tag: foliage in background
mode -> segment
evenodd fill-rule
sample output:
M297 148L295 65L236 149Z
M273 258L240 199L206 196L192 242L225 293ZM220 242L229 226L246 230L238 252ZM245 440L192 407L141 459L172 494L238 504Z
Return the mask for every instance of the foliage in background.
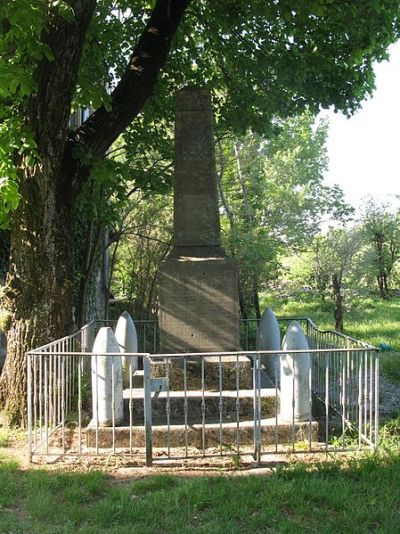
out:
M169 250L172 234L172 196L156 195L149 196L139 192L132 197L131 202L119 234L115 236L114 243L111 248L112 262L112 280L111 289L114 297L123 301L135 319L147 319L152 317L157 310L156 291L156 279L158 266Z
M399 328L400 304L400 297L393 297L389 300L383 300L373 295L363 295L361 291L348 289L344 294L344 305L347 312L343 333L377 346L381 343L385 343L391 346L394 351L400 351L400 335ZM277 291L266 293L261 298L263 308L271 307L278 316L295 317L310 317L319 328L326 329L334 329L333 310L333 302L327 302L322 306L318 292L310 290L292 289L284 293Z
M229 138L219 142L217 154L220 194L223 208L222 229L227 250L237 258L239 267L242 316L246 316L255 312L259 316L258 292L281 274L281 264L279 258L283 251L298 250L308 246L319 230L321 221L327 218L339 220L347 219L353 209L344 202L342 191L336 186L330 187L323 184L323 175L327 165L326 145L327 125L323 123L315 124L315 118L308 112L298 117L282 121L277 121L275 134L269 140L250 132L240 140Z
M373 279L378 283L379 293L382 298L388 298L392 272L400 254L400 211L393 213L388 205L380 204L369 199L364 208L364 212L361 221L361 231L363 232L365 247L363 258L365 263L368 263L368 278Z

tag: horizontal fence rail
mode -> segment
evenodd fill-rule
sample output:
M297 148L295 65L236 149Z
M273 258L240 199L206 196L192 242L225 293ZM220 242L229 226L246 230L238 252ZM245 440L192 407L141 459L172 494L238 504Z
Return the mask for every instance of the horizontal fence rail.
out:
M331 452L371 449L378 447L379 423L379 352L376 348L336 332L319 330L308 318L285 318L278 321L283 333L291 320L300 322L309 344L309 350L271 351L255 351L257 321L250 320L241 322L242 352L158 354L158 325L152 321L135 322L138 333L139 352L123 354L129 361L129 385L122 389L121 368L121 355L115 353L91 354L94 340L100 326L115 324L102 321L90 323L74 334L29 352L27 356L29 449L30 459L36 456L88 456L115 453L133 455L148 465L163 461L231 457L233 461L243 455L251 455L258 462L267 454ZM306 375L301 377L301 388L298 373L299 357L308 364ZM274 376L268 376L264 368L265 357L273 359ZM286 372L284 388L278 379L281 372ZM133 370L132 358L139 358L139 366Z

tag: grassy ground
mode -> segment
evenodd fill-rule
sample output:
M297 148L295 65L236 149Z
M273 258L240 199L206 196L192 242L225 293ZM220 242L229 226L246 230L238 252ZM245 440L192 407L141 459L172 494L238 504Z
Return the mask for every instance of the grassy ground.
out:
M388 300L383 300L377 297L349 297L345 300L344 333L353 337L369 343L375 346L381 346L391 349L386 352L382 352L382 371L388 377L400 381L400 297L394 297ZM280 297L278 293L268 293L261 299L262 307L271 307L277 316L286 317L310 317L320 329L334 329L333 304L327 300L324 304L316 294L308 292L295 291L287 297Z
M400 458L395 455L378 459L354 460L344 467L338 464L294 465L279 469L269 476L221 476L192 478L167 475L153 476L121 484L102 472L76 473L56 472L40 470L21 471L16 463L6 458L0 458L0 532L27 533L70 533L74 532L95 533L199 533L322 532L326 533L369 532L397 532L400 524Z

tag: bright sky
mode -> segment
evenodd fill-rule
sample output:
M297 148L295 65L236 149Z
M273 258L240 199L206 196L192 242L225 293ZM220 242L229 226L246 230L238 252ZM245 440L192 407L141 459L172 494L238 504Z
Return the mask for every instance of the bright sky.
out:
M388 201L397 205L399 201L392 196L400 194L400 41L390 47L390 61L377 64L375 68L376 80L376 89L372 98L362 103L362 109L349 119L340 114L329 112L323 114L328 115L330 123L328 142L329 171L326 175L326 183L339 185L345 193L347 201L357 208L364 196L370 195L380 201Z

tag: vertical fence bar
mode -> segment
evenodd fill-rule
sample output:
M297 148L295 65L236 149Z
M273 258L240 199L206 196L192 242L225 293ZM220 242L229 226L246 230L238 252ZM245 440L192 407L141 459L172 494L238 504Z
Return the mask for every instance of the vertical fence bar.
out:
M364 434L365 438L367 438L368 432L368 381L367 383L368 375L367 355L366 351L363 351L364 367Z
M260 448L259 425L260 420L259 413L259 404L258 397L259 391L258 382L259 378L258 367L259 359L258 354L254 354L253 357L253 416L254 432L253 430L254 438L254 459L258 464L260 461Z
M43 427L43 418L42 414L43 400L43 394L42 375L43 377L42 363L43 355L40 355L39 360L39 379L38 383L39 391L39 412L40 438L40 442L42 442L43 436L42 437Z
M115 431L115 358L113 355L111 358L111 403L112 425L112 444L113 454L115 454L116 447L115 440L116 436Z
M37 411L38 407L37 390L37 356L33 354L33 389L34 387L33 396L34 412L33 416L34 438L34 443L35 449L37 446Z
M78 453L82 455L82 433L81 435L82 429L82 377L84 366L83 355L78 357L79 364L79 368L77 374L78 399Z
M95 378L92 374L92 380L95 380L95 426L95 440L96 454L99 454L99 393L98 380L99 382L98 373L98 354L92 356L92 367L93 365L93 358L95 358Z
M373 353L370 351L368 351L369 376L369 432L369 440L373 443L372 431L373 433L373 386L374 382L373 369Z
M150 355L148 354L143 357L144 384L144 414L145 436L146 464L148 467L152 466L152 413L151 390L151 368Z
M360 353L357 354L358 358L358 445L360 449L361 447L362 424L363 411L362 413L362 358Z
M222 389L223 385L222 378L222 367L221 354L219 357L219 433L220 451L220 455L222 458L222 454L223 432L222 428L223 423L223 404Z
M375 412L374 417L375 415L375 422L374 420L375 426L375 450L377 450L379 445L379 351L376 351L375 354Z
M49 381L48 392L48 399L49 405L48 422L50 428L52 426L53 414L53 401L52 403L53 397L53 357L54 347L53 345L53 349L49 355L48 364Z
M261 361L260 354L257 353L257 394L258 400L257 398L258 408L258 425L257 429L258 445L258 455L257 462L260 463L261 461L261 450L262 446L261 441L261 420L262 416L261 409L262 408L261 403Z
M65 401L65 362L64 357L65 359L65 354L63 354L61 358L61 381L62 389L61 408L61 412L62 434L62 443L63 453L65 454L66 449L65 432L65 408L66 410Z
M170 379L170 369L171 361L169 357L167 360L166 366L167 364L166 371L166 377L168 386L167 389L166 410L167 420L167 453L169 459L170 457L170 445L171 441L170 436L170 416L171 412L170 401L170 393L169 389Z
M26 357L27 363L27 400L28 422L27 420L28 428L28 460L31 464L32 460L32 401L32 378L31 359L31 355L28 353Z
M313 354L310 354L310 360L311 360L309 368L309 375L308 379L309 383L309 452L313 451L312 450L312 364Z
M204 355L202 355L201 358L201 383L202 399L201 403L202 423L202 444L203 458L205 455L205 414L206 410L205 399L205 378L204 359Z
M55 349L55 353L53 356L53 367L52 371L53 377L53 386L52 384L53 390L53 427L55 428L57 424L57 361L58 343L56 343L54 347Z
M57 357L57 423L58 425L61 421L61 394L62 390L61 377L61 361L62 355L61 357L62 347L62 343L63 342L59 343L58 349L59 353Z
M294 454L295 450L296 435L295 422L295 369L295 356L296 355L292 354L290 355L292 362L292 451Z
M239 357L240 356L236 355L236 405L235 403L236 411L236 436L237 454L238 458L240 455L240 397L239 393L240 387L239 362Z
M132 390L133 386L132 365L132 358L129 358L129 445L130 455L132 455L133 441L133 400L132 396L133 392Z
M184 361L184 414L185 436L185 456L187 459L188 455L188 408L187 387L187 359L185 356Z
M326 454L328 451L329 429L329 359L330 353L325 353L325 426L326 424L325 433L325 446Z
M342 401L342 410L341 414L342 422L342 448L345 449L345 443L346 421L346 397L347 393L346 384L346 373L347 363L349 355L349 352L347 352L342 354L342 376L341 380L342 386L342 391L341 395Z
M278 432L278 365L280 365L280 358L276 352L274 355L274 361L275 395L274 403L275 417L275 451L277 454L278 450L278 439L279 441Z
M46 354L44 357L44 410L44 414L45 418L44 422L45 426L46 450L47 455L49 451L49 439L48 416L48 412L49 408L48 399L48 357Z

